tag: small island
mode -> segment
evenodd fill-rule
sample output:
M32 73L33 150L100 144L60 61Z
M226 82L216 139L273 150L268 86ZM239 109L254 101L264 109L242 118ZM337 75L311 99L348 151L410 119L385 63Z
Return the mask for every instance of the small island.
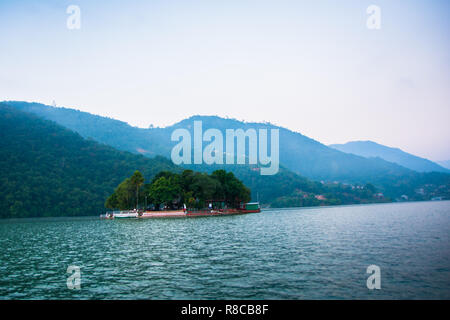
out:
M216 170L211 174L196 172L192 170L185 170L180 173L165 171L159 172L147 185L140 171L135 171L133 175L121 182L107 199L105 203L105 207L112 210L100 217L109 219L122 218L189 217L240 214L260 212L260 206L258 202L250 203L251 192L233 173L222 170Z

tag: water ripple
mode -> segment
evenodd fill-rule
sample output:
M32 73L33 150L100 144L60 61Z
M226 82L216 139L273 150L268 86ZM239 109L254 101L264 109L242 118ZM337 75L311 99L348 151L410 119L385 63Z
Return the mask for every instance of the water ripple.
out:
M0 298L5 299L328 299L450 299L450 202L434 202L300 209L269 210L261 213L239 216L178 219L104 221L96 218L70 218L6 220L0 222ZM366 267L372 264L380 265L382 272L382 290L369 291L366 286ZM69 265L81 266L81 290L69 290L66 285L67 275L66 270Z

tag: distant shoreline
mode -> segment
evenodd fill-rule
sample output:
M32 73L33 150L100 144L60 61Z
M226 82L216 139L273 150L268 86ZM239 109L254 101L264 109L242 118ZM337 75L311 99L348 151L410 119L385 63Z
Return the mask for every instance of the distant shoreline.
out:
M450 202L450 200L441 200L437 201L427 200L413 200L415 201L391 202L377 203L355 204L336 205L326 206L315 206L295 207L273 208L267 208L261 207L261 213L255 213L260 214L264 212L271 211L284 211L304 209L322 209L342 207L367 206L382 205L399 204L424 203L428 202L435 203L446 202ZM56 220L60 219L62 220L66 220L70 218L77 220L94 219L99 219L99 215L88 215L84 216L65 216L43 217L34 217L12 218L0 218L0 221L4 222L7 221L18 221L37 220L41 221L50 220ZM147 218L142 220L148 220ZM161 220L165 218L160 218Z

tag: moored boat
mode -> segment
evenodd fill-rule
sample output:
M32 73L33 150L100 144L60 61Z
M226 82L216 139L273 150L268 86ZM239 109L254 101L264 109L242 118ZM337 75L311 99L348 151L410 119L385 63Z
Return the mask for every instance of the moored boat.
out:
M242 209L239 209L245 213L257 213L261 211L259 202L252 202L250 203L246 203L244 204Z
M127 219L133 218L137 218L138 216L138 212L136 211L115 211L111 212L108 212L105 214L100 215L100 218L103 219L116 219L116 218L120 219L129 218Z
M242 204L239 208L213 209L213 208L198 210L185 209L177 210L149 211L145 211L145 212L133 210L134 211L120 211L108 212L104 215L100 215L100 218L107 219L128 219L137 218L141 219L150 218L174 218L191 217L212 216L235 215L261 212L259 202L253 202Z
M114 213L113 216L116 219L125 219L134 218L138 218L138 212L136 211L130 211L126 212Z

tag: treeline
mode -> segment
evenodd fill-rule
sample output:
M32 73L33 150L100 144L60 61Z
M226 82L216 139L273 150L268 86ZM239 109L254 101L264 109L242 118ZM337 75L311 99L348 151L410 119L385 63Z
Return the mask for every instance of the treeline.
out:
M382 190L369 183L365 184L357 184L353 185L340 183L322 183L317 181L313 181L290 171L281 166L279 172L275 175L268 176L260 175L259 171L255 170L248 166L240 165L228 166L243 182L247 186L252 190L252 199L258 198L263 206L278 207L302 207L307 206L360 204L367 203L390 202L391 198L383 194L383 196L377 196ZM226 165L190 165L191 169L210 172L220 168L226 167Z
M161 208L176 209L180 209L185 205L189 208L201 209L207 207L207 202L213 200L222 202L228 207L236 207L242 202L248 202L251 198L251 192L240 180L236 178L232 172L227 172L224 170L216 170L209 175L206 173L195 172L192 170L185 170L181 173L177 173L169 171L162 171L155 176L148 185L144 183L144 178L140 172L136 171L131 177L127 178L119 184L115 190L107 199L105 203L105 207L111 209L129 210L135 208L149 208L157 210Z
M251 189L254 197L258 191L262 203L270 204L280 197L290 197L298 189L321 194L325 192L317 181L339 181L354 184L372 183L387 197L393 199L406 195L412 200L428 200L434 197L450 198L450 174L442 173L418 173L379 158L367 158L345 153L326 147L315 141L298 133L280 127L280 172L273 176L260 176L259 172L250 170L251 166L237 165L222 167L217 166L201 165L185 167L194 171L209 172L219 169L231 171ZM187 128L195 120L202 120L204 128L215 128L221 130L259 128L273 129L277 128L268 124L245 123L230 119L225 119L214 116L193 116L169 127L148 129L134 128L123 122L67 108L55 108L41 104L16 101L6 103L19 109L53 121L82 135L118 149L143 154L147 156L161 155L169 158L174 144L170 141L170 135L175 128ZM339 191L341 200L345 203L345 193L354 193L343 188ZM354 200L359 201L356 194Z
M281 167L278 174L271 176L262 176L256 166L241 165L227 166L198 165L183 173L182 169L163 157L150 158L117 150L107 145L84 139L78 134L52 122L13 108L6 103L0 103L0 131L2 135L0 142L0 218L18 217L71 216L96 215L104 210L105 200L123 180L137 170L151 183L140 185L137 199L135 193L130 193L126 204L121 208L134 208L136 200L140 207L145 205L145 195L148 203L176 207L185 204L194 207L203 207L206 200L225 198L232 205L235 190L241 190L238 197L244 200L257 197L257 193L262 204L275 207L306 206L363 203L389 201L405 194L412 200L427 200L433 197L450 198L450 175L441 173L424 173L400 178L394 177L388 188L375 184L376 188L366 185L356 188L344 184L322 183L308 179ZM253 191L252 197L242 188L244 184ZM234 179L225 180L232 175L222 170L232 170ZM380 191L385 197L376 196ZM222 176L214 171L221 170Z
M137 169L150 184L140 186L138 204L144 206L146 194L148 203L177 207L183 204L193 207L203 207L205 200L226 198L230 206L236 197L246 201L251 198L248 190L244 185L254 191L253 196L256 200L256 190L262 203L268 205L282 205L284 200L284 205L298 205L303 196L296 192L301 190L310 194L325 193L324 187L318 182L311 181L281 168L279 174L272 176L261 176L258 172L244 166L230 166L242 183L230 172L224 173L223 168L218 168L218 172L201 173L187 170L182 174L182 169L163 157L150 158L116 150L111 147L89 140L84 139L79 135L52 122L10 107L6 104L0 102L0 130L2 134L0 141L0 218L24 217L77 216L97 215L104 210L105 200L126 177L130 177ZM128 203L121 208L134 208L136 200L135 191L128 196ZM201 167L194 171L203 171ZM282 199L286 195L289 199Z
M330 183L326 184L322 184L316 189L315 194L304 190L297 190L290 195L279 197L272 202L271 203L271 207L276 207L280 208L285 207L300 207L342 205L357 204L378 203L391 202L390 198L385 196L376 188L371 184L353 186L339 183Z
M99 215L104 209L105 199L124 178L131 175L137 169L149 180L159 172L166 170L176 171L181 169L164 157L149 158L117 150L108 146L84 139L79 135L50 121L43 120L33 115L11 108L6 104L0 103L0 131L2 135L0 141L0 218L8 218Z

